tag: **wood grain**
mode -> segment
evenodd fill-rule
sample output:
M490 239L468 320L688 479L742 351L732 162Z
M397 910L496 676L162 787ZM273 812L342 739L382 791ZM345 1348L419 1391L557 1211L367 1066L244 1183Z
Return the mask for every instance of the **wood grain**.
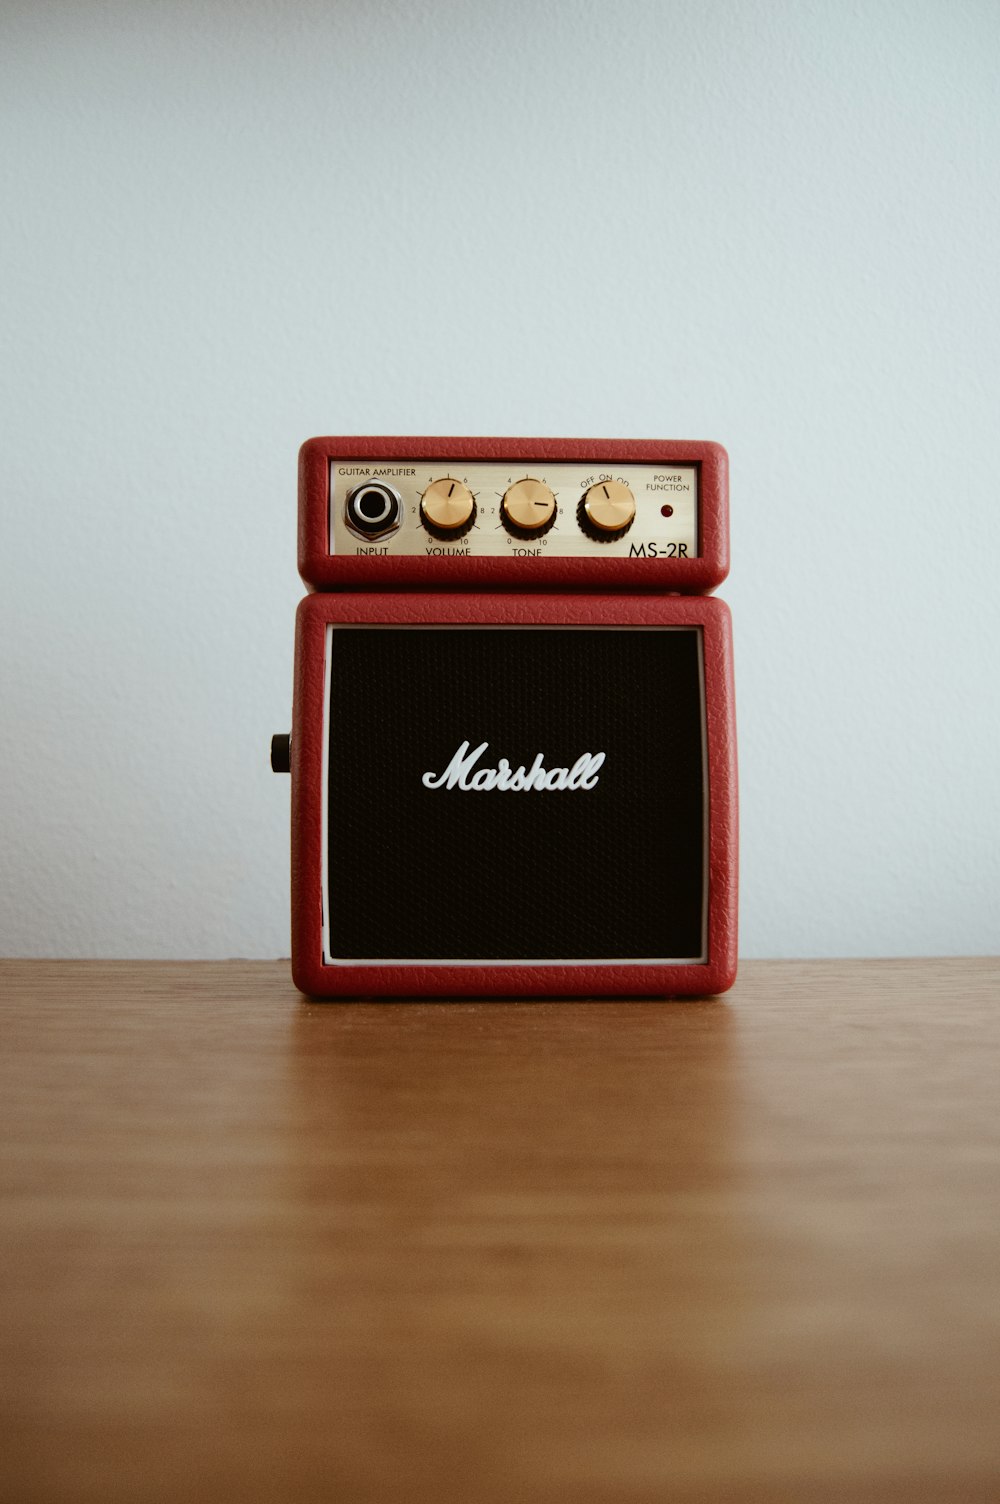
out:
M293 993L285 964L0 962L4 1271L0 1302L0 1496L14 1504L56 1501L524 1501L971 1501L1000 1500L1000 965L997 961L748 963L729 997L708 1002L312 1004Z

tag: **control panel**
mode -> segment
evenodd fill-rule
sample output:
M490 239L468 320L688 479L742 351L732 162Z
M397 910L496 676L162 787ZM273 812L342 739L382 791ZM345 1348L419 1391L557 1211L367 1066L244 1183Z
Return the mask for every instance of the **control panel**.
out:
M699 467L694 464L538 461L421 460L333 459L329 461L329 554L336 556L556 558L605 557L686 560L698 558L699 522Z

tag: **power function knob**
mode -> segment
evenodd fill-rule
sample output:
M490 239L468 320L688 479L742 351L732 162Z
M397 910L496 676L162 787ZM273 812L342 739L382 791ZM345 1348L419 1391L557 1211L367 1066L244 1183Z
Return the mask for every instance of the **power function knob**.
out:
M424 526L433 536L444 539L456 539L467 533L474 523L476 514L476 504L472 493L464 483L450 477L444 477L431 482L421 497L420 518Z
M501 504L501 519L508 532L518 537L528 538L540 536L554 524L557 509L555 496L547 484L532 478L526 478L513 483L504 494Z
M634 495L627 485L617 480L607 480L593 485L586 491L579 504L578 511L578 521L583 531L598 542L609 542L624 535L631 526L635 518L636 506Z

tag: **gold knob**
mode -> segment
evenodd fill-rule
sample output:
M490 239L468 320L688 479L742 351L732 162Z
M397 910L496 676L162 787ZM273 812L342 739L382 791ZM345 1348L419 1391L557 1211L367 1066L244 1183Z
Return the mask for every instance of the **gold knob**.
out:
M581 500L580 521L585 531L598 538L610 539L627 531L635 517L636 505L633 493L625 483L617 480L607 480L591 486Z
M475 501L472 493L464 483L451 477L444 477L432 481L422 495L420 509L421 519L427 529L438 536L453 537L459 536L471 526L475 516Z
M532 478L526 478L516 482L508 488L501 503L501 518L508 530L523 535L537 535L547 530L555 520L556 510L555 496L549 487L542 482Z

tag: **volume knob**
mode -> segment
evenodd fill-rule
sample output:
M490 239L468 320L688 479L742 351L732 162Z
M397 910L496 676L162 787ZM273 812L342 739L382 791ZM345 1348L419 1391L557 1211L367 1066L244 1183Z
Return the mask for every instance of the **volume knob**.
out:
M608 542L625 534L631 526L636 512L635 498L630 488L623 481L609 480L592 485L582 497L578 510L578 520L583 531L596 540L602 542Z
M537 536L545 532L552 526L556 516L556 500L552 491L544 482L531 478L525 478L516 482L508 488L501 501L501 519L507 530L516 536L525 537Z
M433 480L421 496L420 513L422 524L434 536L449 539L455 539L465 534L474 523L476 509L474 496L465 484L449 476Z

